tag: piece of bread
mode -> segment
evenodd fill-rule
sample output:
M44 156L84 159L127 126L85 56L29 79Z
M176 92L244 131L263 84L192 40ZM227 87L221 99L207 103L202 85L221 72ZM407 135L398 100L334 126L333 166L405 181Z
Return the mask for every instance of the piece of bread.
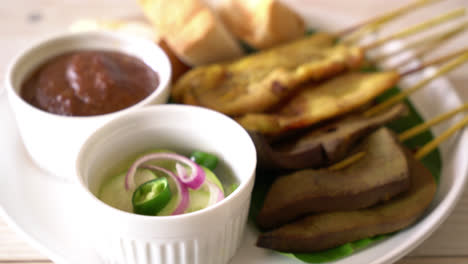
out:
M179 59L163 39L161 38L159 33L155 31L151 25L142 21L125 20L107 19L80 19L71 24L69 28L71 32L78 32L100 30L110 31L134 35L152 40L164 50L170 60L172 67L172 81L175 81L190 68Z
M143 9L145 14L157 31L161 33L163 38L167 41L168 45L174 50L179 58L190 65L194 66L229 60L242 56L243 52L240 46L218 17L215 12L211 9L201 0L137 0Z
M175 53L168 45L164 39L160 39L162 40L158 43L161 48L165 51L171 63L172 69L172 83L174 83L185 73L189 70L190 70L190 67L185 63L180 60Z
M277 0L224 0L218 7L218 11L222 20L231 32L248 44L258 49L262 49L267 48L302 37L306 30L304 21L298 14Z

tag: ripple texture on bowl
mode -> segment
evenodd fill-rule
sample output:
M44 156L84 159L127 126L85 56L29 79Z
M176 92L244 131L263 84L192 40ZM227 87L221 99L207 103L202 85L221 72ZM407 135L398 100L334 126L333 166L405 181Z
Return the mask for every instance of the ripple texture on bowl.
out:
M223 225L214 226L212 230L195 238L174 238L170 240L166 239L163 240L155 239L145 241L137 239L132 239L120 237L119 242L108 244L108 250L107 254L102 252L103 263L110 264L213 264L220 264L227 263L233 257L240 245L247 220L249 206L241 207L238 215Z

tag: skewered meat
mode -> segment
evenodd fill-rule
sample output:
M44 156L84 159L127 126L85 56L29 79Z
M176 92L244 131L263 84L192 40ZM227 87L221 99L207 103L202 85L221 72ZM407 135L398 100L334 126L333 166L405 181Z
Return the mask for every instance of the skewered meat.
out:
M406 108L404 104L399 104L386 111L382 112L374 116L367 117L362 114L352 114L343 118L332 122L322 127L317 128L300 135L286 139L279 144L271 145L263 136L258 133L251 132L250 134L255 144L257 150L258 162L257 168L261 170L295 169L316 168L324 167L335 163L346 157L358 141L383 125L402 116L406 112Z
M410 166L410 189L406 192L385 203L365 209L350 211L343 211L314 214L266 233L260 235L256 245L284 252L311 252L323 250L361 239L381 234L388 234L407 227L417 221L422 215L430 204L435 194L437 187L434 178L426 168L407 151L405 154Z
M257 217L257 222L260 227L267 229L276 227L313 212L323 212L343 210L354 210L371 206L379 202L384 201L408 189L409 185L409 168L403 150L392 133L388 129L382 128L367 137L361 147L367 153L361 160L341 170L334 171L326 170L301 170L288 175L278 177L268 191L264 204Z
M370 102L380 94L396 85L400 78L399 73L392 71L386 72L370 73L354 72L345 74L320 84L308 84L301 88L300 92L274 112L268 113L248 114L237 119L238 122L247 130L259 132L263 134L279 134L294 129L303 128L350 112Z
M323 80L348 70L358 68L363 63L363 52L361 48L335 44L335 38L325 33L318 33L303 39L254 54L230 63L218 64L195 68L186 74L175 84L172 95L177 102L203 106L234 116L250 113L262 112L277 104L283 99L291 94L299 85L311 80L316 81Z

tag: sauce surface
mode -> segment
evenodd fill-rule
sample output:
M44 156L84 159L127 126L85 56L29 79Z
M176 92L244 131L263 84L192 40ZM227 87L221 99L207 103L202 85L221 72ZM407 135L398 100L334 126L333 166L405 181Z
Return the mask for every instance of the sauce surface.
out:
M144 99L156 89L159 83L159 77L153 70L142 61L137 58L118 52L91 50L93 51L79 51L63 54L51 59L41 66L21 85L21 97L34 106L51 113L68 116L89 116L105 114L117 111L133 105Z

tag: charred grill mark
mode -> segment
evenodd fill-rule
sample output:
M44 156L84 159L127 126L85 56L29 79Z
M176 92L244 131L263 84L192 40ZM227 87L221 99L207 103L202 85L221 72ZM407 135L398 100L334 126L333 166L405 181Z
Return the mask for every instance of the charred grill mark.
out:
M230 71L227 70L223 72L223 79L225 80L232 79L233 75L234 74Z
M273 81L271 88L271 89L273 93L274 94L279 96L283 94L287 91L287 87L282 84L281 82L277 81Z
M336 127L331 127L327 128L323 131L326 133L331 133L336 131L339 129Z
M329 154L325 148L323 144L318 145L320 146L320 153L322 157L323 163L323 165L327 166L331 164L331 159Z

